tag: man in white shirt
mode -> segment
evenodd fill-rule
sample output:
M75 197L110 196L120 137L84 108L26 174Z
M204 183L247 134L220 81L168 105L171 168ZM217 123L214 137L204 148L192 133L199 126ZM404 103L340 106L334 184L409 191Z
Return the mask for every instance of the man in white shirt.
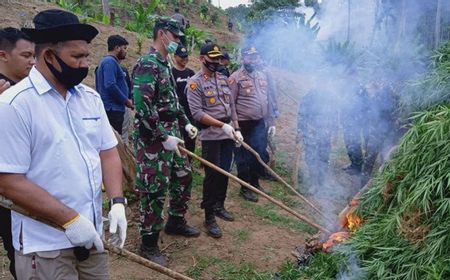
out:
M80 84L88 72L88 43L99 33L94 27L80 22L74 14L60 10L44 10L34 17L35 29L27 28L22 29L36 44L36 62L28 77L3 93L0 97L0 180L0 193L38 217L43 218L63 227L65 231L60 231L14 212L12 214L12 226L13 242L16 253L16 268L18 279L109 279L107 257L101 240L102 230L102 204L101 189L102 181L111 200L110 223L110 233L115 244L123 246L126 236L125 200L123 196L121 162L116 148L117 142L108 121L100 96L93 89ZM76 252L83 252L83 247L90 250L82 256Z

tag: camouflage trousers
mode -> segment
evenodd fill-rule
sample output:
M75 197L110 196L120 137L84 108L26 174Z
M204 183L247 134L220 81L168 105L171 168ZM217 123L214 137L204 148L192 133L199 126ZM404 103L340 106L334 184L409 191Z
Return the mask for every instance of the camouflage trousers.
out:
M137 166L136 171L136 190L139 195L140 203L139 202L140 220L139 228L141 236L151 234L160 231L164 225L164 216L163 209L168 191L170 196L169 207L169 215L179 217L183 217L188 208L187 203L191 199L192 179L192 169L186 155L179 156L174 152L168 151L164 149L161 142L157 141L151 143L135 140Z

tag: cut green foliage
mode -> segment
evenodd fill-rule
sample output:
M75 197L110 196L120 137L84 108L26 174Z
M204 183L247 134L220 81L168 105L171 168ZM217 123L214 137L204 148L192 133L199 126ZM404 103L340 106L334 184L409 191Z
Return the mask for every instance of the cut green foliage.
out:
M450 72L450 42L447 42L434 52L431 63L431 70L425 74L418 80L410 81L401 93L401 100L402 109L406 115L412 112L420 110L441 102L449 100L450 94L450 82L449 78Z

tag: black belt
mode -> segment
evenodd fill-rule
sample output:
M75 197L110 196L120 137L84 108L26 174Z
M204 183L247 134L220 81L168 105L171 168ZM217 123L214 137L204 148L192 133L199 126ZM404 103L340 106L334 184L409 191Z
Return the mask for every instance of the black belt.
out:
M206 129L210 127L209 125L206 125L199 122L197 126L200 129ZM220 121L224 123L228 123L227 124L231 121L231 117L226 117L228 118L217 119Z

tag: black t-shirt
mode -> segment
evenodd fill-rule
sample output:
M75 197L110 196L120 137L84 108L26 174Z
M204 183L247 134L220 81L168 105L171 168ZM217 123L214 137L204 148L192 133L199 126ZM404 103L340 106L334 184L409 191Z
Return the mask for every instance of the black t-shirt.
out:
M0 74L0 80L3 79L9 82L11 86L15 85L16 83L1 73Z
M194 75L195 73L192 69L188 68L185 69L180 71L174 67L172 67L172 71L177 87L177 93L179 101L181 105L184 108L186 115L191 122L192 120L192 115L189 108L188 104L187 97L185 94L185 88L187 84L188 79Z

